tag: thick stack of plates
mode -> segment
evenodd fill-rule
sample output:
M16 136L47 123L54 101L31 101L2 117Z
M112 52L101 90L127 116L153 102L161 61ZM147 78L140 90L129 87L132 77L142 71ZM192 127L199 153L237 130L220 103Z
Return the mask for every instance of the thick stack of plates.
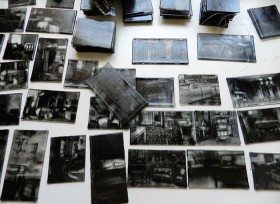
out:
M161 0L160 3L160 15L164 17L165 18L183 18L190 19L192 16L193 15L192 8L191 0L172 0L174 1L166 0Z

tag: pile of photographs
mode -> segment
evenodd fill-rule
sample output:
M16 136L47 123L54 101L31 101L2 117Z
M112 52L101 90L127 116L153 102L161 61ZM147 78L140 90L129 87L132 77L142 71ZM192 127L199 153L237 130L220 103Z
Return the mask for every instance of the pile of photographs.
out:
M192 6L191 0L172 0L174 1L166 0L161 0L160 3L160 15L164 17L165 18L181 18L190 19L192 16L193 15Z
M280 15L276 5L272 5L270 6L249 9L248 8L248 12L255 27L260 38L263 39L278 36L280 36Z
M91 19L79 18L78 17L76 24L75 30L72 41L72 46L79 52L101 52L114 53L115 49L116 27L116 23L113 21L99 21Z
M227 28L229 23L233 19L236 14L240 12L240 0L218 0L220 1L212 0L201 0L200 8L199 25L215 26L218 27Z
M151 22L153 19L153 8L151 0L122 0L123 10L123 22L126 23L149 22Z
M116 14L116 12L114 4L114 0L82 0L81 3L81 9L84 13L86 15L104 15L115 16Z

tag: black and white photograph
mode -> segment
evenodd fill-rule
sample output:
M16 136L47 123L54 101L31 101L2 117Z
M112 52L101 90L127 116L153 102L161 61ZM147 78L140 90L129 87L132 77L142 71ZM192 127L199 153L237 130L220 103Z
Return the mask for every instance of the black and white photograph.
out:
M48 131L42 130L15 130L8 162L7 167L1 198L2 201L38 201L38 196L42 172L47 141L48 135Z
M238 128L237 116L236 111L195 111L194 114L195 122L196 136L197 144L200 145L240 145L240 139L239 135Z
M0 97L0 125L4 126L9 125L17 125L19 124L21 108L22 94L23 93L15 93L13 94L1 94Z
M261 39L264 39L272 37L280 36L280 15L276 5L271 5L262 7L255 8L251 8L247 10L258 34Z
M5 50L4 54L3 59L8 60L33 60L38 40L38 35L36 34L10 34L8 40Z
M28 76L29 62L27 61L15 61L17 62L12 62L0 63L0 91L9 90L19 89L23 89L28 87Z
M247 144L256 143L267 142L280 141L280 108L269 108L265 109L260 109L252 110L238 111L238 116L242 131L245 143Z
M62 183L71 182L83 182L85 179L85 157L86 139L86 135L79 135L75 136L51 137L50 152L49 166L48 175L48 181L47 179L48 184Z
M136 78L136 89L143 98L148 101L148 106L171 107L175 107L174 91L174 78Z
M22 119L25 120L43 121L56 122L75 123L79 100L80 94L79 92L67 92L61 91L41 90L29 89L28 92L26 101L25 106L23 112Z
M75 27L75 31L73 35L72 41L72 45L76 50L78 52L95 52L114 53L115 51L116 26L116 22L112 21L99 21L92 19L82 18L78 18Z
M230 78L226 78L234 109L235 108L240 108L254 106L268 105L273 104L280 103L280 73L276 73L274 74L254 75Z
M128 149L128 187L139 187L162 188L187 188L186 163L186 151L178 151L156 150L134 150Z
M143 39L137 38L133 39L132 46L132 64L189 64L188 56L188 52L187 39L177 39L173 38L167 39Z
M254 188L257 190L280 190L280 154L272 153L250 153L251 164L253 176L254 184Z
M130 121L130 144L133 145L196 145L195 137L195 133L193 117L193 111L143 111Z
M220 92L218 76L216 75L188 75L180 74L179 77L179 90L180 104L183 105L195 105L216 106L220 106L221 104Z
M25 8L14 8L10 9L0 9L0 32L23 32L24 30L24 26L27 9ZM4 8L2 7L0 6L0 8Z
M2 49L4 38L5 40L5 35L4 34L0 34L0 54Z
M68 9L53 9L37 8L33 8L32 7L31 12L26 29L26 31L31 32L42 32L46 33L67 34L72 34L74 29L75 19L76 19L77 11Z
M194 189L222 189L226 188L239 189L249 189L246 167L244 152L242 151L222 151L200 150L187 150L188 170L188 181L189 188Z
M4 130L0 130L0 177L2 177L2 173L5 157L7 143L9 134L9 130L7 129L2 129Z
M36 0L8 0L8 4L9 8L13 7L26 6L30 5L34 5L36 4Z
M46 7L59 8L73 9L75 1L76 0L47 0Z
M89 78L94 75L97 71L99 62L94 60L69 60L68 63L65 79L64 83L64 87L71 88L90 88L85 84L85 80Z
M123 133L112 133L109 134L90 136L90 146L91 180L91 201L93 204L98 203L128 203L128 196L126 178L126 172L125 153L123 141Z
M198 33L197 38L197 58L200 60L216 60L227 61L250 62L256 62L256 57L254 41L254 37L249 35L234 35L216 34L202 33Z
M127 81L118 73L118 71L113 68L104 68L106 69L101 69L92 77L85 81L102 101L103 100L106 105L123 123L127 123L131 119L147 105L148 103L133 87L129 85Z
M31 78L30 80L33 82L37 81L41 81L48 82L48 81L55 82L61 82L63 74L66 55L68 39L58 39L44 38L40 38L38 44L38 46L32 73Z
M88 124L88 129L129 129L129 124L127 123L123 124L121 120L112 112L98 96L94 96L90 98L90 106Z

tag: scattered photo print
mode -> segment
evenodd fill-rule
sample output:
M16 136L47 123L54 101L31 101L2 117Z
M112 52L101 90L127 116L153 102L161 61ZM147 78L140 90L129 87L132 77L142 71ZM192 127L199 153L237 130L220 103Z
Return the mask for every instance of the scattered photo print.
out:
M15 130L6 172L1 199L1 200L6 201L38 201L38 196L43 165L46 146L47 143L48 131L36 130Z
M31 12L26 29L26 31L33 32L57 33L60 34L72 34L73 32L76 16L77 12L78 11L67 9L60 10L56 9L34 8L33 9L32 7Z
M78 92L65 92L61 91L39 90L29 89L23 113L22 120L32 120L43 121L58 122L75 123L80 93Z
M188 56L187 39L133 39L133 42L132 47L133 45L132 62L134 64L188 64Z
M254 37L249 35L226 35L222 34L218 35L219 34L198 33L197 40L197 45L198 49L197 53L198 59L207 60L216 60L229 61L252 62L256 62L256 56L254 42Z
M33 60L35 52L38 39L38 35L36 34L10 34L6 47L4 54L3 59L12 60Z
M188 169L188 173L189 187L192 189L210 189L231 188L248 189L249 187L247 175L245 159L244 152L240 151L221 151L191 150L187 150Z
M245 143L247 144L254 143L265 142L280 141L280 108L270 108L268 109L247 110L245 111L238 111L238 115Z
M196 139L198 145L240 145L240 140L239 136L237 118L236 111L194 111L195 119Z
M105 104L98 96L94 96L90 98L90 108L89 113L88 128L91 129L128 129L130 125L126 124L123 124L119 119Z
M126 172L125 155L123 141L123 133L115 133L111 134L90 136L90 151L91 173L91 197L92 203L128 203L128 196L126 178Z
M174 91L174 78L137 78L136 81L136 89L143 98L148 101L148 105L151 106L162 106L173 107L175 106Z
M268 105L271 104L280 103L280 73L274 74L256 75L231 78L227 78L227 82L234 108L240 108L252 106Z
M86 135L78 135L80 136L75 136L55 137L51 138L50 151L50 157L48 175L48 183L55 183L76 182L80 182L84 181L85 177L85 157L86 139Z
M14 94L1 94L0 97L0 125L18 125L19 123L21 108L22 93L16 93Z
M8 139L9 131L10 130L6 129L4 130L0 130L0 178L2 175L3 165L5 157L6 148Z
M280 154L264 153L250 153L251 164L252 168L254 183L254 188L257 190L280 190Z
M0 32L23 32L24 30L24 25L26 14L27 9L25 8L14 8L12 9L0 9ZM1 5L0 6L0 8L3 8Z
M140 111L147 105L147 101L131 86L128 83L114 68L105 68L99 70L94 76L86 80L87 83L106 105L123 123L127 123Z
M4 38L5 40L5 35L4 34L0 34L0 54L2 49Z
M8 0L8 4L9 8L14 7L25 6L30 5L34 5L36 4L36 0Z
M269 6L261 7L248 9L248 12L255 27L260 38L263 39L271 37L280 36L280 15L276 5L271 5Z
M61 8L73 9L75 1L76 0L47 0L46 7Z
M220 92L219 84L217 75L185 75L181 74L180 76L179 74L179 84L180 104L183 105L213 105L218 106L216 105L221 105Z
M0 63L0 90L11 90L16 89L27 88L28 84L28 74L29 62L25 61L16 61L18 62L14 62Z
M128 162L128 186L133 187L148 187L159 188L163 187L168 188L187 188L186 165L186 155L185 151L177 151L155 150L129 150L128 155L129 155Z
M143 111L130 121L130 144L133 145L196 145L194 135L193 112L181 111L183 112L175 111L168 111L164 112L156 111Z
M68 39L56 39L44 38L40 38L39 41L36 55L32 74L30 81L44 81L61 82L62 80L63 73L66 55L66 54Z
M97 67L99 63L98 61L90 60L92 61L84 60L69 60L65 79L64 83L64 87L75 88L89 88L84 81L94 75L97 71Z

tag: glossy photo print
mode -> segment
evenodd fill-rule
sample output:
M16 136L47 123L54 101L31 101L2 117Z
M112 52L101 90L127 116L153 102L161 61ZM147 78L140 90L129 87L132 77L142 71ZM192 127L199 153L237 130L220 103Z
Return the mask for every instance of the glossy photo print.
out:
M128 196L126 178L126 171L125 156L123 140L123 133L113 133L109 134L90 136L90 153L91 175L91 200L92 204L107 203L128 203Z
M196 136L197 144L200 145L240 145L240 139L239 135L238 128L237 116L236 111L195 111L194 114L195 122Z
M67 92L61 91L41 90L29 89L23 112L22 119L25 120L43 121L56 122L75 123L79 100L80 94L79 92Z
M23 89L28 87L28 78L29 62L27 61L17 61L15 62L10 62L0 63L0 91L10 90L19 89Z
M86 139L86 135L78 135L76 136L52 137L50 147L50 155L48 175L48 181L47 179L48 184L62 183L73 182L83 182L85 178L85 157Z
M130 125L130 144L133 145L195 145L196 143L194 133L193 112L189 111L141 111L136 117L131 120Z
M10 34L8 40L5 50L4 54L3 59L8 60L33 60L38 40L38 35L36 34Z
M128 187L140 187L161 188L170 188L174 189L179 188L187 188L186 163L186 151L177 151L155 150L133 150L129 149L128 152Z
M254 183L254 188L257 190L280 190L280 170L279 172L280 166L280 154L274 153L250 153L250 157L253 175Z
M3 201L37 201L38 197L42 171L43 167L44 159L48 135L48 131L42 130L15 130L14 133L12 144L5 177L1 199Z
M180 74L179 77L179 90L180 104L183 105L197 105L216 106L220 106L221 104L220 91L218 77L217 75L188 75Z
M267 109L260 109L250 110L238 111L238 115L245 143L248 144L255 143L280 141L280 130L279 126L280 114L280 108L269 108Z
M56 82L61 82L63 74L67 49L68 39L58 39L44 38L40 38L39 41L36 55L32 73L30 81L35 82L49 82L47 81Z
M55 9L35 8L31 8L31 12L26 29L27 32L41 32L46 33L67 34L72 34L74 29L74 27L77 11L68 9L59 9L61 10Z
M22 94L23 93L17 93L13 94L1 94L0 97L0 126L14 125L18 125L19 124L21 108Z
M225 188L240 189L248 189L249 187L247 175L245 159L244 152L240 151L220 151L198 150L188 150L187 153L188 166L188 170L189 188L194 189L221 189Z
M22 32L24 31L24 27L27 9L25 8L14 8L10 9L0 9L0 32ZM0 8L3 8L5 7L1 7L1 5L0 4Z
M280 103L280 73L274 73L276 74L271 74L257 75L228 78L226 79L234 108L241 108L254 106L267 105L276 104Z

